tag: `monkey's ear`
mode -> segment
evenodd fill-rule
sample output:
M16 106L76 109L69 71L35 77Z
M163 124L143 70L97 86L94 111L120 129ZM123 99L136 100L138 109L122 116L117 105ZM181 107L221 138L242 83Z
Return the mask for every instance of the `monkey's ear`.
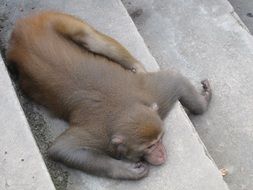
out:
M124 144L124 137L121 135L114 135L112 138L111 142L115 147L116 149L115 158L121 160L124 156L125 155L127 150L125 145Z
M157 103L152 103L150 107L153 111L158 111L159 107L158 107Z

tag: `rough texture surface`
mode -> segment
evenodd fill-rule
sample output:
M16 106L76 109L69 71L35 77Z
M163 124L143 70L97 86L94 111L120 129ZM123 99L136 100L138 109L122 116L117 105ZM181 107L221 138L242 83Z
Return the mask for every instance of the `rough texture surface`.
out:
M211 155L213 157L219 168L227 168L229 173L224 179L232 190L247 190L252 189L253 185L253 105L253 68L252 64L253 56L253 39L228 2L224 0L188 0L190 1L180 0L132 1L124 0L124 4L128 7L129 12L134 20L136 25L155 58L160 65L162 69L175 68L179 70L198 84L200 80L206 78L210 79L214 94L210 107L207 113L202 116L192 117L196 129Z
M137 189L146 190L151 189L200 190L227 190L227 187L212 160L207 156L203 145L199 139L191 124L181 108L177 104L166 123L166 128L167 132L165 136L165 142L168 152L168 162L164 165L160 167L156 167L152 168L149 176L143 180L139 181L121 181L95 177L76 170L68 169L69 173L68 189L73 190L88 189L86 190L101 189ZM47 0L43 1L29 1L29 3L22 1L21 6L21 14L20 9L13 8L11 12L14 16L9 18L14 19L21 15L33 10L37 10L47 8L61 10L75 15L85 19L99 30L104 32L114 37L127 47L136 57L144 63L148 70L153 71L158 69L158 65L145 46L133 23L119 0L102 1L98 0L75 0L71 1L63 0L58 0L52 1ZM56 136L66 128L67 124L57 119L53 118L44 111L43 118L47 126L52 126L51 132L53 136ZM2 41L6 41L6 37Z
M237 13L248 28L252 35L253 33L253 1L251 0L229 0L229 1L234 8L236 12Z
M42 190L51 190L55 189L47 170L35 141L32 134L14 90L1 56L0 57L0 119L1 123L0 132L1 135L0 140L0 170L1 168L0 177L0 189L3 190L24 190L35 190L33 189Z

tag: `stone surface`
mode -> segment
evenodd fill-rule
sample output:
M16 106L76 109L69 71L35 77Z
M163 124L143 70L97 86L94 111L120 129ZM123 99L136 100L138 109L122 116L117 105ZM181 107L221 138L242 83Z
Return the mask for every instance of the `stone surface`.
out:
M66 168L69 172L69 181L67 189L72 190L76 190L85 189L89 190L116 189L136 189L147 190L152 189L199 190L226 190L228 189L215 165L207 155L204 147L189 120L179 105L177 105L166 122L166 129L165 142L168 153L168 162L164 165L160 167L153 167L150 172L149 176L143 180L139 181L121 181L95 177L79 171ZM149 71L158 70L158 66L143 42L143 40L137 31L133 23L122 4L119 0L102 1L96 0L75 0L71 1L63 0L58 0L52 1L47 0L43 1L31 1L22 4L22 13L14 7L12 15L15 15L9 19L14 19L31 11L31 7L35 6L34 10L39 10L47 8L61 10L71 13L84 19L101 31L110 35L118 40L132 52L137 58L143 62ZM48 126L52 126L52 133L55 137L66 128L67 124L55 118L51 118L45 111L43 116ZM3 38L3 42L7 41Z
M48 172L35 141L32 134L21 107L14 90L1 56L0 57L0 119L1 123L0 132L1 135L0 140L0 190L7 190L53 190L55 189Z
M251 0L229 0L229 1L234 8L236 12L248 28L252 35L253 33L253 1Z
M183 0L131 1L125 0L123 1L132 17L140 33L162 69L173 68L179 70L191 79L198 85L200 80L206 78L210 79L214 94L210 107L207 113L202 116L192 117L196 129L211 155L213 157L219 168L227 168L229 174L224 177L231 190L247 190L252 189L253 185L253 107L253 68L252 64L253 56L253 40L247 29L241 22L231 6L226 0L191 0L187 1Z

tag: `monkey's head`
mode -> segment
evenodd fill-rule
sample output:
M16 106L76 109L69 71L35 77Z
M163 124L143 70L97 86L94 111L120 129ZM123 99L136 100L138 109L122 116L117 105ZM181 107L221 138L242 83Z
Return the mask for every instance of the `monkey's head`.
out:
M124 112L119 120L119 125L117 126L117 130L115 134L113 134L111 142L115 149L115 158L126 159L135 162L145 160L153 165L159 165L163 164L166 160L166 154L164 146L162 142L162 138L163 134L162 121L157 113L157 105L147 106L137 104L139 105L132 106Z

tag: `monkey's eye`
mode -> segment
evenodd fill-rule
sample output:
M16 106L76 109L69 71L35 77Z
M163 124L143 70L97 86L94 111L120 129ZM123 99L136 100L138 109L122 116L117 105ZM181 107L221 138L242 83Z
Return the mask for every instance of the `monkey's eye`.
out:
M149 149L153 148L155 144L153 144L149 146L146 148Z
M116 155L115 159L120 160L124 159L123 158L123 155L121 154L117 154L119 155Z

